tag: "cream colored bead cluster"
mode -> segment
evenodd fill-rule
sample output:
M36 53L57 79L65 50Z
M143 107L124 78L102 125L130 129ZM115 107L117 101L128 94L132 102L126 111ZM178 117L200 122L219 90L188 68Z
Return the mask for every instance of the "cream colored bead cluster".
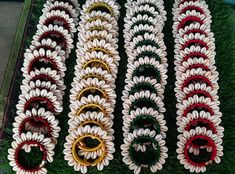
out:
M218 84L219 75L215 66L215 41L213 32L211 30L211 15L208 6L204 0L176 0L173 9L174 20L173 29L173 34L175 38L175 59L176 85L175 89L177 101L177 118L178 132L181 134L178 136L177 151L179 160L182 165L191 172L205 172L207 166L213 163L220 163L223 152L222 140L224 128L220 126L222 114L219 109Z
M76 32L77 16L79 9L79 3L75 0L71 0L59 1L49 0L44 4L43 13L39 20L37 27L37 30L29 47L25 52L24 55L23 67L21 69L23 73L23 79L21 87L20 85L21 92L17 106L17 115L13 124L13 139L12 146L8 151L8 158L13 169L17 174L21 174L25 173L30 174L42 174L47 173L46 164L53 162L54 149L59 135L60 128L56 116L62 112L63 98L65 88L64 79L66 69L65 62L74 46L73 45L73 40L74 32ZM21 152L32 153L34 148L39 149L43 155L41 163L35 166L27 166L30 162L26 157L22 157Z
M114 117L113 112L116 101L115 86L115 80L117 76L117 72L120 58L117 50L118 34L118 21L120 7L115 0L87 0L85 4L82 7L78 30L78 39L76 52L77 56L75 70L75 76L71 85L70 104L69 123L69 134L64 145L64 158L68 161L68 165L73 167L75 171L79 171L82 173L87 173L89 167L97 167L98 170L103 170L104 167L109 165L109 163L113 158L113 154L115 150L113 141L114 139L112 126Z
M125 81L126 83L122 98L124 110L122 111L123 115L123 128L124 144L121 145L123 161L135 174L139 174L143 170L149 170L154 173L162 169L166 159L168 157L167 153L168 149L165 145L165 140L167 128L163 113L167 110L164 107L163 98L164 90L167 83L167 70L166 47L163 40L164 36L162 32L163 27L166 20L166 13L162 0L128 0L126 4L126 17L124 18L125 24L124 34L125 44L125 49L128 57L127 72Z

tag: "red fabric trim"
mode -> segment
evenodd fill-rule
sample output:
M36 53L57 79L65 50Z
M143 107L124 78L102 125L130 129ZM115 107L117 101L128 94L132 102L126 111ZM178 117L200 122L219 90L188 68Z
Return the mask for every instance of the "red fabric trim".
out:
M71 30L67 21L63 18L59 16L51 16L51 17L46 19L44 23L44 25L50 25L48 24L52 23L57 20L58 21L62 21L63 23L62 27L66 29L70 32L70 30Z
M189 5L191 6L187 6L181 10L180 15L183 13L184 13L189 10L197 10L195 11L202 13L200 14L205 14L204 10L199 7L194 5Z
M187 30L189 31L185 32L183 36L185 35L189 35L191 33L198 33L203 34L207 36L208 36L207 33L202 30L197 29L193 29L191 30Z
M212 87L212 85L211 81L207 78L203 76L199 75L195 75L190 77L189 77L186 79L181 87L182 91L183 89L183 88L188 86L189 85L191 80L199 80L203 81L208 85Z
M15 161L18 167L26 171L31 172L35 172L41 169L43 167L37 166L33 169L29 169L25 167L23 167L20 163L18 159L19 153L23 146L26 145L32 145L36 144L38 147L38 148L42 149L43 153L43 156L42 161L46 160L47 156L47 152L45 148L42 144L37 141L33 140L27 140L25 141L20 144L19 145L15 151Z
M208 93L204 91L200 90L195 90L193 91L186 95L187 96L183 99L186 100L190 97L194 96L195 95L202 94L202 95L211 99L212 99L212 96Z
M64 35L57 31L52 30L54 31L49 31L45 32L39 37L39 41L40 41L46 38L50 38L49 35L57 35L58 37L63 39L63 42L61 43L57 43L59 42L55 41L57 44L58 45L62 47L63 49L63 47L67 48L66 38L65 40Z
M53 70L55 70L59 71L59 70L58 66L57 66L55 61L52 59L46 56L44 57L39 57L41 56L34 58L29 64L28 74L29 72L29 75L32 70L33 72L34 63L40 60L41 59L45 59L51 63L52 65Z
M51 136L51 127L48 121L40 116L32 116L34 117L25 118L21 123L19 127L19 132L20 134L23 133L24 127L27 122L29 122L30 125L36 127L41 127L43 126L39 126L32 121L34 120L38 121L42 122L42 123L44 127L48 127L48 134L46 135Z
M213 109L210 108L207 104L203 103L194 103L196 104L192 104L185 109L183 115L185 117L186 117L189 111L194 109L198 107L202 107L203 109L207 111L212 115L214 115L214 113Z
M50 76L46 74L39 74L41 75L37 75L32 78L31 81L37 81L35 80L45 81L45 79L47 79L53 83L54 84L56 84L56 81Z
M202 135L198 135L191 137L187 142L185 145L184 152L185 157L188 162L194 166L202 167L207 165L208 161L203 162L199 163L195 162L191 159L190 158L188 154L188 149L192 146L192 142L197 139L204 139L208 141L208 145L212 146L212 153L210 157L210 160L213 161L215 160L217 149L215 143L210 137Z
M188 70L200 68L204 70L209 71L209 69L206 65L202 64L201 64L197 63L199 64L194 64L189 66L187 69Z
M208 57L204 54L200 52L192 52L188 54L183 58L183 61L187 61L189 58L200 57L205 58L203 59L208 59Z
M187 16L189 17L185 17L180 23L181 24L179 24L177 29L180 30L178 29L186 27L184 26L185 24L186 23L190 21L195 21L200 23L201 25L204 24L204 21L199 18L200 17L192 16Z
M42 45L35 47L35 49L33 50L38 50L42 48L45 50L55 51L55 49L50 46L46 45Z
M204 41L197 39L193 39L188 41L181 47L181 50L183 50L191 44L199 44L204 47L206 47L206 48L208 51L208 47L207 43L204 42Z
M54 113L55 111L55 109L52 102L48 99L44 97L32 97L34 98L30 98L30 100L26 101L25 105L24 106L24 111L26 111L29 106L32 102L40 102L45 101L47 104L48 109L52 112Z
M214 125L210 120L203 118L197 118L199 119L195 119L188 123L188 124L185 128L185 130L190 131L190 128L191 126L196 124L197 126L198 122L202 122L208 124L208 126L206 127L208 130L212 130L212 131L215 135L217 132L217 131Z

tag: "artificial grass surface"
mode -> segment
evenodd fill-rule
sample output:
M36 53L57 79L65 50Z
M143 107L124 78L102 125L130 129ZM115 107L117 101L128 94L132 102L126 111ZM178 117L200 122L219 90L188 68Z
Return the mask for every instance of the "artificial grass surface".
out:
M208 4L213 18L212 29L215 35L216 43L216 65L220 74L220 78L219 83L220 87L219 94L221 103L220 107L223 114L222 120L222 124L225 128L224 147L224 155L220 164L213 164L207 167L206 174L235 174L235 116L233 115L235 110L235 66L235 33L234 35L235 23L232 17L232 10L220 0L205 0ZM165 8L167 12L167 21L164 30L165 37L164 38L167 48L169 69L168 67L168 83L166 87L164 103L167 111L165 114L165 118L169 129L167 133L167 146L169 150L168 154L169 156L164 166L162 171L156 172L160 174L186 174L190 172L184 169L177 159L176 148L177 136L178 134L176 130L176 110L175 106L176 102L174 91L175 76L173 60L174 62L174 41L172 35L172 24L173 24L171 11L173 3L173 0L165 0ZM122 157L120 153L120 146L122 143L122 107L121 94L124 87L124 81L126 70L127 58L123 46L124 45L123 38L123 17L125 17L125 10L124 5L125 1L119 0L118 2L122 7L121 12L121 16L119 20L119 53L121 58L118 77L116 81L117 102L114 115L115 115L114 123L116 152L113 159L108 167L105 167L103 171L98 171L95 167L89 168L88 174L128 174L132 173L122 161ZM54 162L47 165L48 173L51 174L71 174L80 173L74 171L72 167L69 167L64 159L63 150L63 145L65 141L65 135L67 137L69 104L69 91L71 87L70 85L73 78L74 66L77 59L74 50L66 63L68 68L65 79L65 84L67 85L66 94L64 98L64 112L58 117L62 130L55 151ZM1 139L0 148L1 152L0 161L0 167L5 173L9 174L14 173L8 164L7 155L7 150L10 146L12 140L11 133L12 124L10 122L6 127L6 135L3 141ZM36 0L34 11L27 41L24 45L27 47L36 29L35 25L38 20L38 16L41 15L40 9L41 10L43 2L40 0ZM15 105L17 101L15 99L9 118L12 122L15 115ZM147 171L140 172L146 174L151 172ZM79 2L80 4L84 3L84 0ZM20 81L19 80L18 87L19 88Z

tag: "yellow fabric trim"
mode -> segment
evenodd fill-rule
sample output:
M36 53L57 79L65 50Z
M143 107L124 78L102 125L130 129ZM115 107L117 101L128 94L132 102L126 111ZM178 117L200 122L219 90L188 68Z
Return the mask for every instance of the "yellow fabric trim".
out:
M86 91L95 90L96 90L102 93L103 96L106 100L108 98L105 92L99 88L97 87L86 87L88 88L84 88L77 96L77 100L80 100L82 96Z
M96 8L100 8L98 7L102 8L106 8L109 12L112 16L113 15L113 11L111 7L108 5L102 2L97 2L99 3L94 3L89 7L87 11L90 13Z
M97 59L93 59L88 61L83 65L84 70L87 66L88 67L89 64L94 63L101 64L102 67L110 73L111 73L110 70L110 69L106 63L101 60Z
M77 138L75 142L73 143L72 148L72 155L76 162L82 165L87 166L93 166L98 164L102 161L105 156L106 152L105 151L105 146L102 140L98 137L90 134L87 134ZM80 158L77 153L77 147L86 151L85 149L89 150L88 151L88 152L95 151L94 149L97 149L102 148L102 152L101 156L94 161L92 162L88 162L87 160L83 159ZM94 148L90 148L82 147L84 144L82 142L83 139L89 137L97 140L101 143L98 146Z
M105 111L101 106L97 104L92 103L90 104L85 105L78 110L76 114L78 117L80 115L85 108L89 108L93 107L97 108L106 115L107 115Z

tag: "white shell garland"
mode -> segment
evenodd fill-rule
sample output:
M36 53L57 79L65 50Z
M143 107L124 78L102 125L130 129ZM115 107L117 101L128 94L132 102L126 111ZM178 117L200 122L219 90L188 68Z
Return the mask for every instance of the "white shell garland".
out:
M44 5L37 29L30 46L25 51L23 65L22 69L23 75L22 85L20 86L21 92L17 106L17 115L13 124L13 139L12 146L8 151L8 158L13 169L18 174L26 173L31 174L47 174L46 164L53 162L54 149L61 129L59 126L59 121L55 118L63 111L63 97L65 88L64 79L66 68L65 61L74 47L73 42L73 33L76 32L77 16L77 10L79 10L79 3L75 0L69 0L71 4L52 0L48 0ZM31 150L34 148L39 148L43 155L42 161L38 166L28 167L29 162L27 157L20 156L20 151L24 151L27 153L35 153ZM24 158L25 164L23 165L19 158ZM59 40L63 40L62 44Z

